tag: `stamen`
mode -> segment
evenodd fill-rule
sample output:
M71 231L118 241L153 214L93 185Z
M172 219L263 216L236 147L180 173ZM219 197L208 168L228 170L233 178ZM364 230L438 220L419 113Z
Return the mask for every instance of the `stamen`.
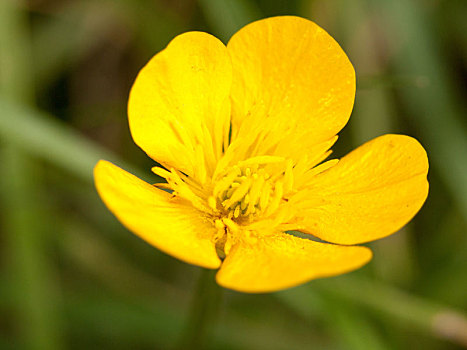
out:
M282 157L266 156L261 156L248 159L239 163L231 168L224 176L218 180L215 186L212 197L216 199L222 209L220 215L226 217L233 222L237 222L243 225L251 222L258 218L266 217L271 215L278 210L284 198L284 195L292 189L293 185L293 160L286 160ZM215 207L212 203L208 205L213 208Z
M211 209L216 210L217 208L217 203L215 197L211 196L208 199L208 204Z
M171 169L170 172L166 170L159 167L153 167L152 170L155 174L165 178L167 180L167 184L162 184L157 187L163 187L174 190L173 191L172 195L180 197L191 202L194 207L200 210L206 212L210 212L209 208L206 204L196 192L196 186L192 186L187 183L175 169Z
M260 201L260 208L262 209L266 208L267 204L269 201L271 189L271 187L269 183L266 183L263 191L261 194Z
M230 196L230 198L222 203L223 205L226 209L231 208L233 204L240 201L247 193L250 187L251 183L251 179L247 178L242 179L241 177L240 179L241 183Z
M251 158L241 161L232 166L228 162L224 164L224 169L216 168L217 174L211 174L210 170L197 170L195 179L175 169L166 170L159 167L153 168L154 173L167 179L167 184L160 185L173 190L173 196L183 198L191 202L196 208L205 213L207 217L212 219L217 231L213 238L213 242L220 257L225 257L229 250L240 236L245 238L250 230L253 242L257 228L266 233L268 227L276 227L280 224L289 221L289 208L291 204L288 198L295 184L296 165L292 159L266 155ZM215 154L205 157L199 152L195 154L200 162L208 163ZM205 179L202 183L200 179ZM222 162L223 158L218 162Z

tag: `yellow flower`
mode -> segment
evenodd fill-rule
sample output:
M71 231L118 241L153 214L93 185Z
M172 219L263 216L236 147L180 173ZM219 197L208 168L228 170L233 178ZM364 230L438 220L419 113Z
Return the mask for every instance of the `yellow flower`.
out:
M325 161L340 131L348 121L353 105L355 93L355 74L352 65L339 45L322 29L312 22L299 17L286 16L265 19L249 24L234 35L226 46L213 36L202 32L188 32L176 37L141 70L131 90L128 109L130 130L134 140L149 156L164 167L153 167L154 172L168 181L152 186L107 161L100 161L95 168L96 187L105 204L127 228L157 248L183 261L211 269L220 268L215 279L221 286L244 292L268 292L295 286L315 278L341 274L355 269L370 261L372 254L368 248L354 245L378 239L395 232L408 222L420 209L428 194L426 151L414 138L401 135L385 135L368 142L341 159ZM286 232L293 230L310 234L326 242L296 237Z

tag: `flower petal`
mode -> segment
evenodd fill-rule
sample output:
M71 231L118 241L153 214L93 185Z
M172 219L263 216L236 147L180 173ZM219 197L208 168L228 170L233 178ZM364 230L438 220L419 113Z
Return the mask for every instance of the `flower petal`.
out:
M204 32L188 32L175 37L165 49L153 57L140 72L131 90L128 107L130 129L134 140L150 157L164 165L175 168L191 176L196 176L197 169L202 170L207 167L211 172L221 154L224 138L228 136L230 124L230 107L229 94L231 86L232 72L230 59L225 46L216 38Z
M179 202L177 198L171 198L170 194L154 187L107 161L99 161L94 170L95 184L99 194L106 205L121 222L131 231L152 245L166 253L186 262L208 268L218 268L220 264L214 245L210 240L215 231L214 227L203 219L198 211Z
M356 244L370 241L390 235L401 228L419 211L428 194L428 184L427 180L428 162L425 150L415 139L402 135L384 135L366 143L341 159L336 165L313 178L304 192L300 196L304 199L298 204L303 210L305 231L327 241L342 244Z
M276 291L292 287L316 278L332 276L348 272L358 268L367 263L372 257L371 249L356 246L352 247L333 245L300 238L284 233L277 234L259 239L255 244L241 243L233 247L216 276L217 282L224 287L243 292L258 293Z
M329 140L339 132L347 122L353 106L355 91L355 73L353 67L344 52L334 39L316 24L306 19L292 16L268 18L254 22L244 27L232 37L227 46L233 64L232 103L232 139L239 138L257 139L260 144L255 150L258 154L273 153L280 156L296 158L316 145ZM273 144L279 144L273 151Z

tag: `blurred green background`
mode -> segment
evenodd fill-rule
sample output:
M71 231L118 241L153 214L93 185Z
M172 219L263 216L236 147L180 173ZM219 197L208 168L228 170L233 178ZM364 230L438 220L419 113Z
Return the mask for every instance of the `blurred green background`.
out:
M226 41L235 31L253 20L275 15L295 14L308 18L322 26L341 44L356 68L358 85L355 109L334 150L339 157L367 140L384 133L403 133L416 137L429 152L431 190L427 202L415 219L398 233L369 245L376 252L373 261L361 270L342 276L314 281L290 290L266 295L248 295L225 290L216 317L207 324L206 349L335 349L352 350L421 349L455 349L467 347L467 171L466 93L467 87L467 2L463 0L289 0L85 0L0 0L0 349L147 349L190 348L181 344L191 329L187 326L200 270L165 255L125 230L100 201L93 186L92 169L98 159L108 159L149 181L155 181L149 170L154 163L132 142L125 115L128 92L140 68L176 35L189 30L204 30Z

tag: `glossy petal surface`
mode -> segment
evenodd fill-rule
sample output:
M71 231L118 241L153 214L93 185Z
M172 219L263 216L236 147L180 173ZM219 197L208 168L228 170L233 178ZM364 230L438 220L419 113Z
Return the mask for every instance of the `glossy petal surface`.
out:
M182 203L177 199L172 199L170 194L155 187L143 181L107 161L100 161L96 166L94 172L96 187L103 201L116 217L131 231L152 245L164 252L186 262L208 268L217 268L221 265L210 237L215 233L212 224L204 220L199 211Z
M299 201L299 207L303 209L302 213L306 231L326 241L342 244L357 244L381 238L393 233L402 227L419 211L428 194L428 184L427 180L428 162L425 150L415 139L402 135L384 135L368 142L341 159L336 165L313 178L308 185L307 189L294 198Z
M303 18L288 16L269 18L251 23L243 28L232 37L227 46L233 64L232 110L233 138L248 139L259 144L254 148L249 148L256 154L272 154L297 158L305 151L312 151L314 146L330 139L336 135L347 122L353 106L355 91L355 72L349 60L335 40L316 24Z
M233 248L223 263L221 268L216 277L218 283L224 287L244 292L258 293L275 291L295 286L315 278L332 276L348 272L360 267L369 261L372 256L371 250L365 247L352 247L332 245L299 238L283 233L278 234L260 239L254 244L240 243Z
M228 98L231 86L231 63L225 47L218 39L206 33L198 32L188 32L178 36L170 42L166 49L155 55L140 72L131 90L128 108L130 129L135 142L151 157L165 166L175 168L202 181L204 176L197 172L201 169L211 171L220 155L224 136L229 133L230 119L230 103Z

